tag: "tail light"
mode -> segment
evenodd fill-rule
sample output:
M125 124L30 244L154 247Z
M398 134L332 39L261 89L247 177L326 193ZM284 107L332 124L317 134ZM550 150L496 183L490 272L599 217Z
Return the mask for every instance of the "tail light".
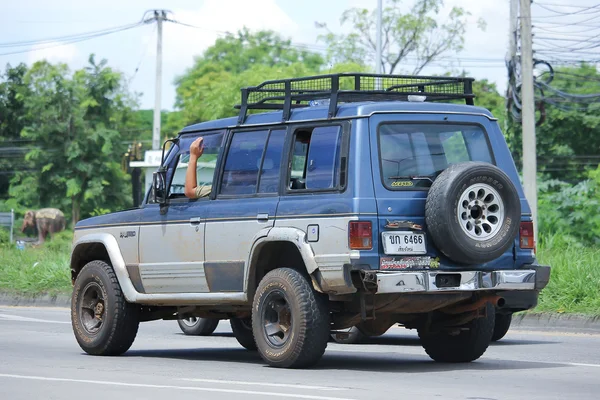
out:
M372 248L372 226L371 222L363 221L351 221L349 224L349 245L350 249L355 250L368 250Z
M520 222L520 247L523 249L533 249L535 252L536 247L534 235L533 222Z

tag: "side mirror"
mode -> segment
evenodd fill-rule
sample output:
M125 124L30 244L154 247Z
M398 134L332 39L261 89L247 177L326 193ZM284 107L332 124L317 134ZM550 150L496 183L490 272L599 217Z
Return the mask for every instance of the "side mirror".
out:
M165 204L167 196L166 191L166 171L162 170L153 173L152 194L153 201L161 205Z

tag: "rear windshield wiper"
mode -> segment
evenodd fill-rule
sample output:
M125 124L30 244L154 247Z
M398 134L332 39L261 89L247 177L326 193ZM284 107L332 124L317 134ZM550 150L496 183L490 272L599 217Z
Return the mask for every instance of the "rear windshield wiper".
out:
M420 180L427 180L433 183L433 179L431 177L427 176L392 176L387 178L388 179L401 179Z

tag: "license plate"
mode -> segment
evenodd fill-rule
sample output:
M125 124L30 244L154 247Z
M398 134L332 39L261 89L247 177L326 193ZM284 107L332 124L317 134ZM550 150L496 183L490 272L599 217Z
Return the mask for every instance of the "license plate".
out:
M384 253L391 255L416 254L426 254L426 247L425 234L407 231L401 231L397 232L383 232L382 235Z

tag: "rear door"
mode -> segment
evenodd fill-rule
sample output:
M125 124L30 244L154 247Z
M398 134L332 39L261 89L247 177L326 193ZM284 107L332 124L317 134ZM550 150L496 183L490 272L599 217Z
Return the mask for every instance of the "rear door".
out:
M377 114L370 118L370 130L372 170L378 213L378 223L380 238L380 269L401 269L462 268L439 253L427 234L425 219L425 203L429 188L435 177L451 164L467 161L481 161L495 164L486 128L490 124L486 117L471 115L431 114L401 115ZM513 267L513 254L511 249L500 258L479 267L483 269Z
M217 192L216 199L210 201L207 209L205 235L205 261L204 268L208 285L211 292L243 292L246 263L256 235L260 230L274 226L279 197L280 167L282 159L282 151L286 135L285 129L278 129L258 128L260 129L235 131L230 134Z

